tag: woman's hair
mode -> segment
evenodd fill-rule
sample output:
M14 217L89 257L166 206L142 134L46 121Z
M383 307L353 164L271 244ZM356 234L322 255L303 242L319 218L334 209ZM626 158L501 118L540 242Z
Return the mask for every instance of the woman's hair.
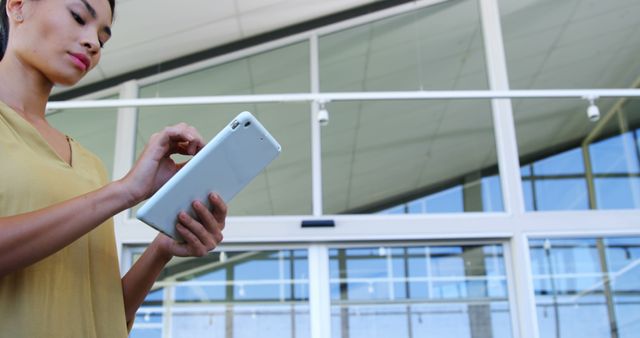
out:
M9 24L7 15L6 10L6 0L0 0L0 60L2 59L6 50L7 45L9 36ZM112 16L114 14L115 6L115 0L108 0L110 7Z
M1 0L0 3L0 60L2 59L7 46L8 38L9 25L6 10L6 0Z

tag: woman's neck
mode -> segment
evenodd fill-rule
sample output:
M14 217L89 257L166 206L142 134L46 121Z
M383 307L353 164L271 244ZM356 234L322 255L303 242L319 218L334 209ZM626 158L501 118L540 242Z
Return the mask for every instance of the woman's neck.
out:
M53 84L41 73L35 69L24 64L12 54L7 54L0 62L0 100L15 110L25 118L32 121L41 120L45 118L46 105L53 86Z

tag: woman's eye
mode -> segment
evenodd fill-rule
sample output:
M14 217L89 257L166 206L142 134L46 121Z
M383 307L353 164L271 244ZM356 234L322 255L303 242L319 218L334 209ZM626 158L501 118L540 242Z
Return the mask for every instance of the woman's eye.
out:
M78 14L75 12L71 11L71 14L74 19L78 24L83 25L85 24L85 22L83 18Z

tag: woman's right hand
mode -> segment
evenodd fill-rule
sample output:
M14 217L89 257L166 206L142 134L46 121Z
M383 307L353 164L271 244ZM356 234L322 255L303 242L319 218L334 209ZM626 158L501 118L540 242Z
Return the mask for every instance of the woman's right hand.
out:
M195 128L185 123L175 125L164 128L163 130L152 135L139 158L129 173L121 180L131 199L132 206L151 196L156 191L184 165L184 163L175 163L170 157L172 154L195 155L204 145L203 139Z

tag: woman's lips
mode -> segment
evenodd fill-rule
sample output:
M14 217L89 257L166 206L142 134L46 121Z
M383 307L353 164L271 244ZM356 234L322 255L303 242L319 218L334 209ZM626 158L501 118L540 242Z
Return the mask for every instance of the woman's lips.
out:
M72 62L80 69L85 72L90 66L90 61L88 57L86 55L78 53L69 53L71 57Z

